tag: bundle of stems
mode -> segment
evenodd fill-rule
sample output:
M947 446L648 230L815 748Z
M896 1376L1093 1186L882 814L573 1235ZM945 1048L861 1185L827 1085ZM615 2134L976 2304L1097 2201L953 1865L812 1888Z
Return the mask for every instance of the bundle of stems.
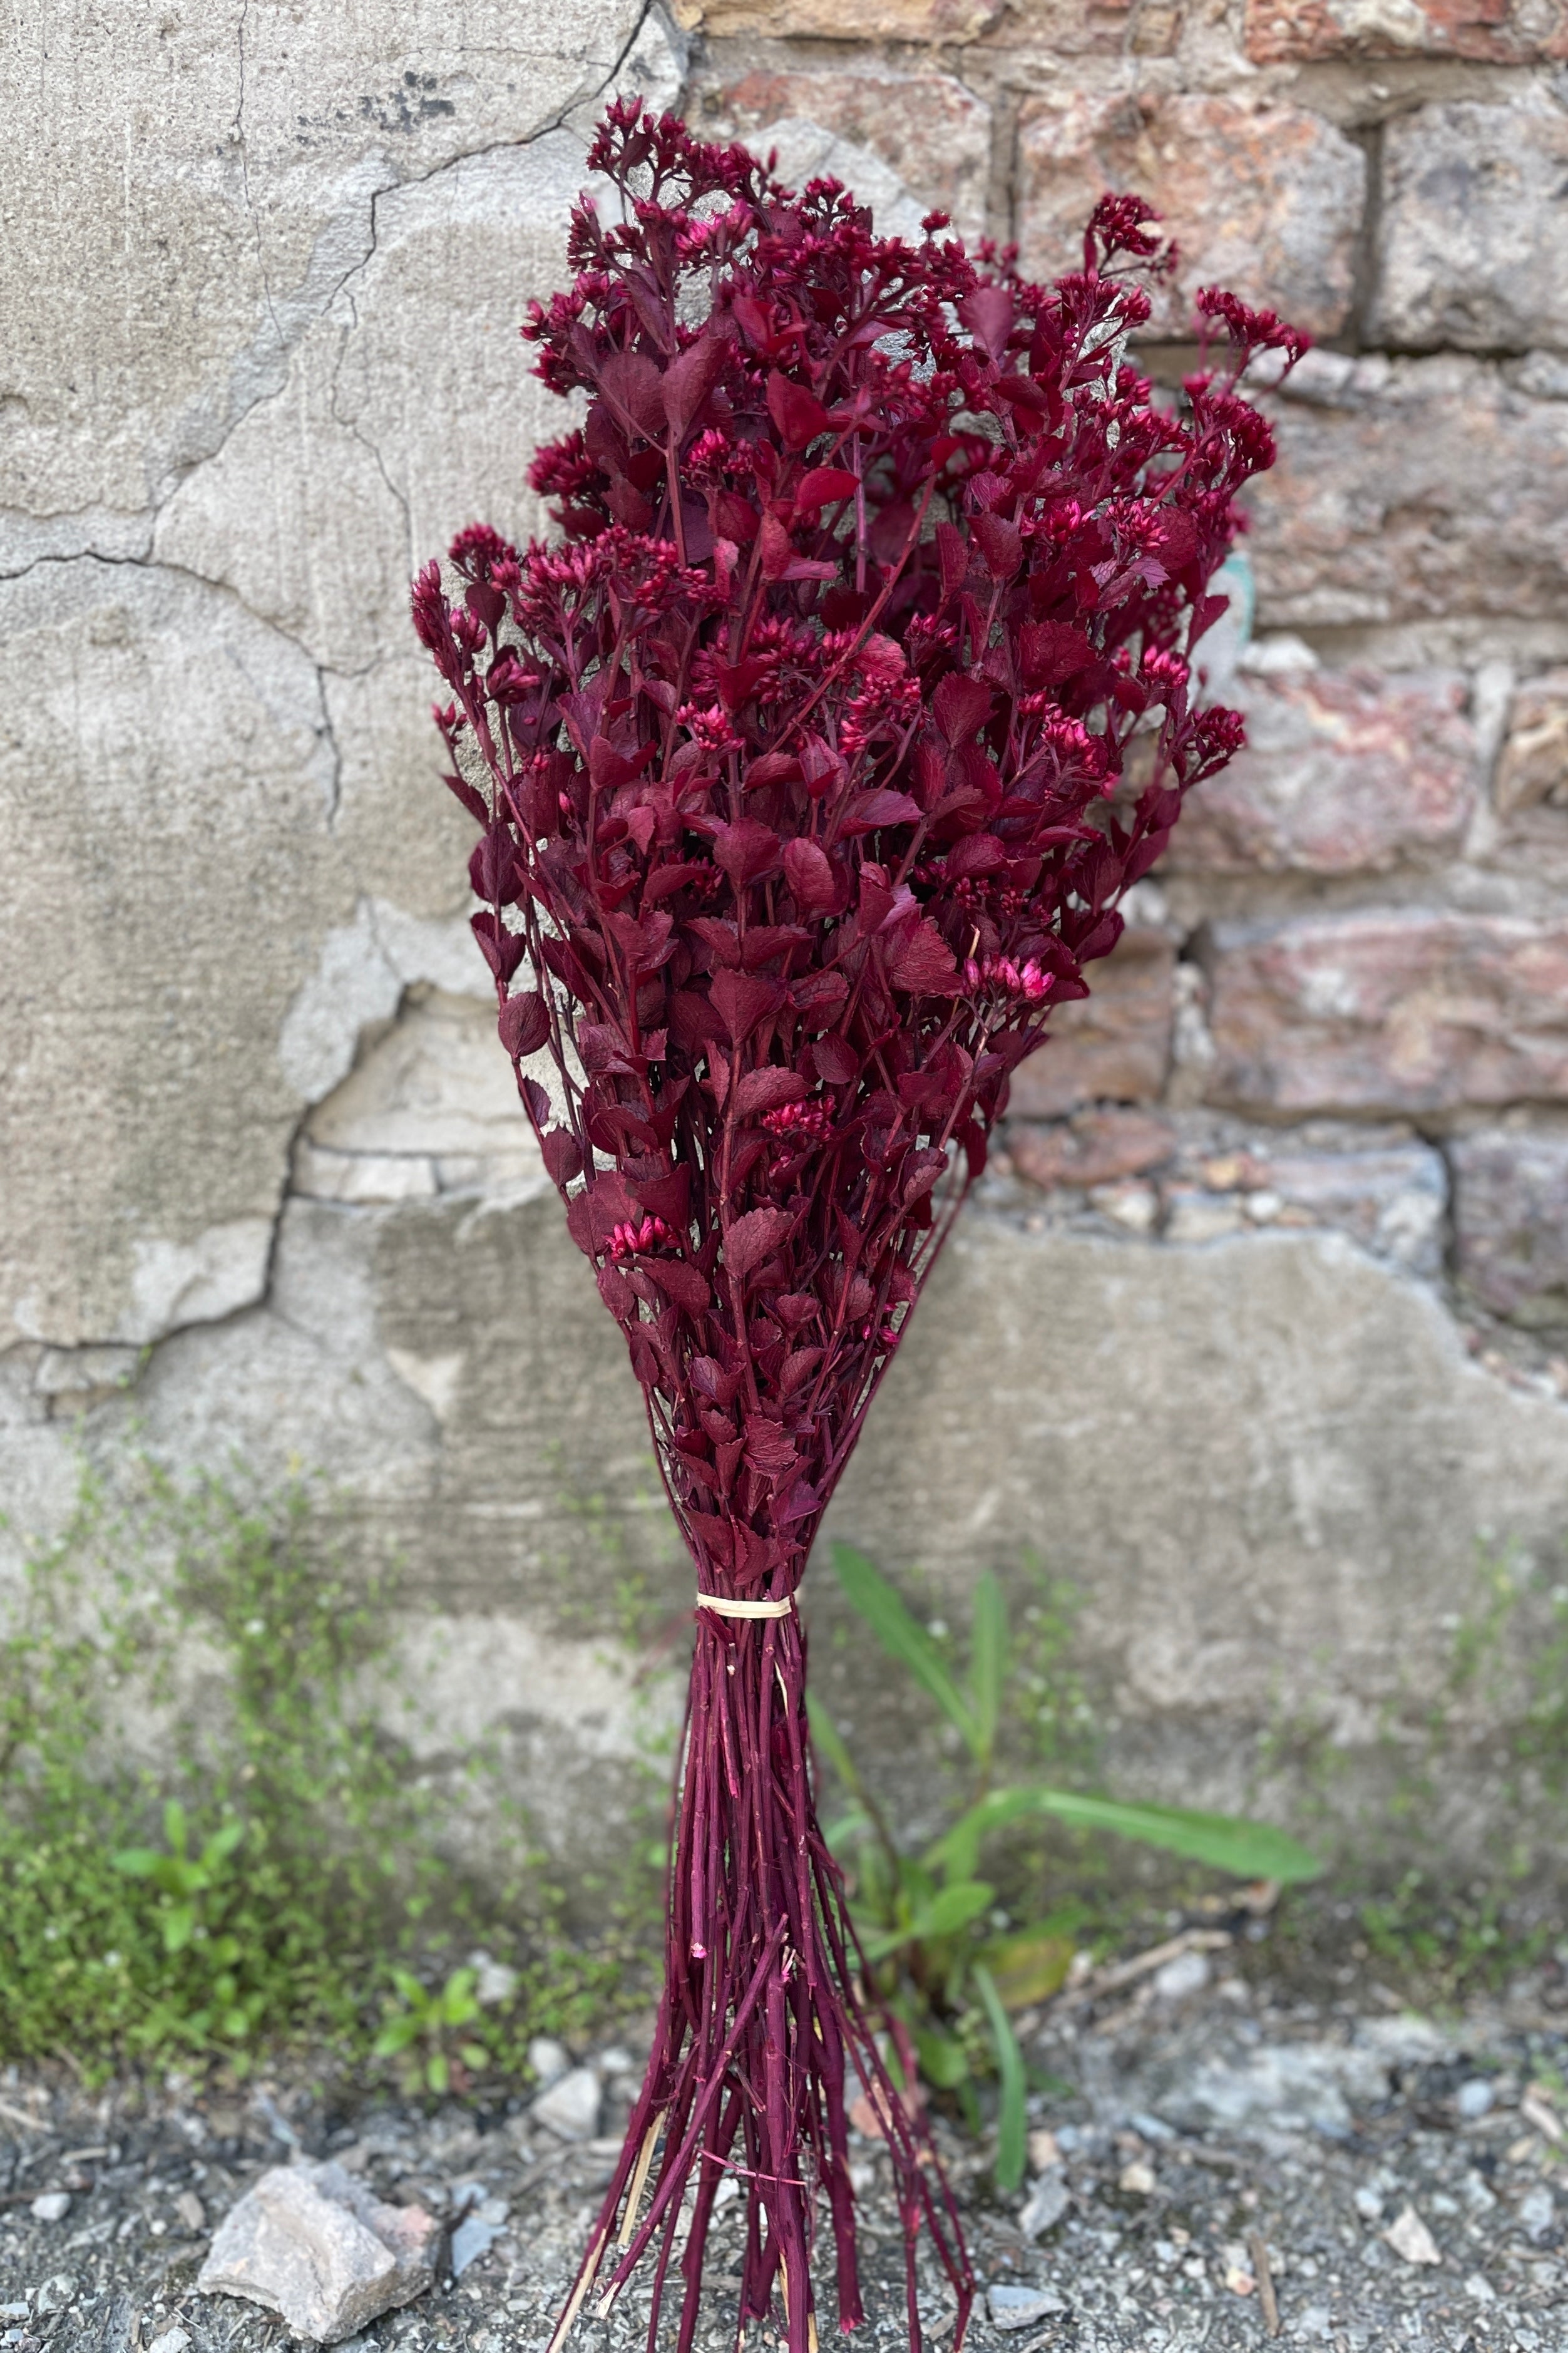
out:
M1116 901L1161 853L1186 792L1237 748L1240 721L1194 695L1193 649L1226 605L1209 586L1237 532L1236 491L1272 459L1268 427L1237 387L1256 354L1298 355L1294 332L1220 292L1199 296L1205 362L1165 406L1125 357L1149 307L1137 275L1169 266L1139 199L1107 197L1087 228L1082 269L1041 288L990 246L972 259L934 214L916 246L884 237L836 182L787 192L744 149L710 147L632 102L611 107L589 156L601 185L573 214L573 286L529 315L542 379L586 401L585 423L540 452L531 480L553 505L560 537L522 550L476 524L415 582L414 621L454 700L437 710L455 791L482 829L470 868L504 1044L573 1234L628 1344L670 1504L694 1562L699 1606L668 1889L666 1983L647 2077L557 2340L589 2297L602 2313L650 2256L649 2348L679 2261L680 2353L692 2344L716 2193L727 2175L745 2192L739 2327L774 2314L796 2353L817 2342L814 2248L824 2218L835 2241L838 2324L862 2319L846 2118L863 2091L884 2122L905 2226L910 2346L921 2346L918 2246L928 2230L962 2338L973 2291L955 2211L926 2136L890 2080L897 2026L872 2014L836 1866L816 1827L805 1708L805 1639L795 1599L816 1527L1006 1102L1010 1076L1122 927Z

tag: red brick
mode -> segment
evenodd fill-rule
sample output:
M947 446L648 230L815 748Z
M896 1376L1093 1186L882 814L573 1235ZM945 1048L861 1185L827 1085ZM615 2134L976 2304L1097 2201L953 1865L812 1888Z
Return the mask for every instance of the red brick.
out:
M1039 1126L1013 1120L1006 1131L1006 1150L1018 1174L1046 1188L1066 1186L1089 1188L1144 1173L1170 1158L1176 1147L1176 1133L1167 1121L1131 1110L1105 1109L1080 1113L1070 1121Z
M1465 681L1449 673L1388 678L1360 669L1242 679L1232 695L1247 714L1248 745L1222 774L1194 789L1175 835L1168 864L1216 871L1379 872L1458 846L1475 806L1477 761L1474 732L1465 715Z
M1090 967L1091 997L1065 1005L1054 1018L1047 1043L1020 1068L1013 1079L1010 1103L1012 1115L1025 1119L1054 1117L1097 1101L1138 1103L1154 1100L1163 1092L1169 1066L1173 1013L1174 948L1162 932L1130 927L1112 955Z
M1506 1128L1475 1134L1458 1140L1450 1149L1455 1179L1455 1222L1459 1279L1465 1287L1492 1312L1527 1324L1568 1324L1568 1135L1519 1133Z
M1245 41L1248 56L1257 63L1302 62L1350 58L1448 57L1498 63L1532 63L1568 57L1568 10L1560 0L1386 0L1371 8L1361 0L1246 0Z
M1568 401L1532 397L1509 385L1496 366L1458 354L1393 361L1313 352L1284 393L1263 398L1279 439L1279 465L1250 493L1255 526L1247 543L1258 579L1260 623L1264 628L1367 625L1462 616L1558 621L1568 604Z
M1374 909L1300 918L1265 933L1220 933L1213 977L1211 1027L1217 1055L1208 1092L1215 1102L1285 1111L1446 1111L1524 1100L1568 1100L1568 922L1551 926L1523 918Z
M973 239L984 231L990 156L991 109L952 76L933 73L897 72L868 68L851 71L755 69L711 92L703 112L703 135L734 136L765 152L767 127L785 118L803 117L879 156L925 206L946 210L962 236Z
M685 29L700 29L711 36L759 35L771 37L887 38L920 43L958 44L972 41L1001 19L1003 0L864 0L849 22L836 0L675 0L675 16Z
M1120 98L1074 91L1032 99L1020 114L1019 227L1023 267L1029 275L1050 276L1079 264L1084 222L1107 188L1136 190L1155 204L1182 251L1176 277L1158 291L1151 332L1181 333L1189 330L1194 293L1201 284L1221 281L1252 302L1273 305L1320 336L1337 333L1349 318L1367 171L1362 150L1321 117L1293 107L1227 96L1158 93Z

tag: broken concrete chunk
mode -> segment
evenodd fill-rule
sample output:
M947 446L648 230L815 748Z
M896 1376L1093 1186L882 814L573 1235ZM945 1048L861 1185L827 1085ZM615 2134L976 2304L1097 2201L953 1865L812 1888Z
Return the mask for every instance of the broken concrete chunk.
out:
M598 2130L602 2088L593 2069L580 2065L563 2075L534 2102L531 2113L534 2118L563 2138L573 2141L592 2139Z
M1017 2284L994 2284L988 2289L987 2301L992 2326L999 2331L1019 2331L1068 2309L1065 2299L1051 2287Z
M1067 2212L1070 2201L1068 2189L1061 2170L1052 2168L1033 2183L1026 2201L1018 2217L1018 2229L1026 2239L1035 2239L1055 2227Z
M407 2304L431 2285L438 2226L422 2209L385 2206L334 2162L270 2168L233 2209L218 2231L195 2286L200 2293L240 2295L278 2312L295 2336L330 2346L353 2336L383 2313Z

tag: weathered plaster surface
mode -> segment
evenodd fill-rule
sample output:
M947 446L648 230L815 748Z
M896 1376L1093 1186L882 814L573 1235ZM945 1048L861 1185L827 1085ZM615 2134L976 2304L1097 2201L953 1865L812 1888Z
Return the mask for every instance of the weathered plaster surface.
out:
M1549 1548L1568 1519L1568 1420L1546 1375L1462 1341L1448 1261L1479 1297L1529 1291L1529 1202L1551 1195L1553 1104L1487 1101L1484 1186L1465 1088L1416 1128L1389 1091L1378 1035L1346 1041L1309 952L1326 923L1409 935L1429 965L1455 914L1552 929L1567 866L1551 672L1514 730L1529 804L1490 791L1519 673L1566 659L1550 493L1564 413L1555 327L1519 354L1520 237L1482 205L1457 246L1430 215L1429 162L1487 164L1472 110L1431 108L1387 65L1394 206L1369 214L1383 100L1239 54L1229 21L1192 8L1003 14L900 5L849 26L805 0L713 8L697 53L641 2L205 0L163 12L16 0L0 65L0 1499L16 1537L66 1520L80 1461L138 1439L176 1466L326 1472L354 1560L399 1569L403 1676L382 1703L427 1763L501 1732L521 1790L563 1850L621 1805L646 1722L616 1630L617 1558L571 1504L592 1500L678 1633L686 1577L661 1545L637 1393L517 1109L467 916L468 820L437 786L428 676L405 625L407 575L474 515L535 529L526 460L555 417L515 337L526 300L561 281L564 220L604 92L632 88L778 149L784 173L838 172L907 235L931 204L1066 264L1066 224L1125 156L1171 213L1198 276L1255 253L1260 295L1298 301L1352 349L1317 354L1279 414L1285 456L1253 535L1267 627L1255 663L1295 781L1243 768L1181 871L1142 896L1133 957L1018 1090L1015 1155L941 1271L834 1513L837 1529L952 1589L1031 1545L1085 1596L1085 1653L1111 1698L1112 1767L1160 1793L1239 1799L1260 1728L1305 1712L1360 1755L1442 1674L1445 1616L1468 1606L1479 1529ZM1260 927L1302 962L1307 1043L1326 1067L1356 1048L1361 1092L1259 1104L1235 1082L1237 1025L1274 1018L1235 948ZM1513 1121L1542 1122L1536 1193L1510 1189ZM1538 175L1557 152L1555 100L1527 106Z

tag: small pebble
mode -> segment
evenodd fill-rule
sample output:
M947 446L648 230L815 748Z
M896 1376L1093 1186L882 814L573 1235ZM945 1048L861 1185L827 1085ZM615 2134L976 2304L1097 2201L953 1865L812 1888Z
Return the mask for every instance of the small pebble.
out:
M66 2219L70 2211L71 2200L69 2193L63 2191L52 2191L40 2194L31 2201L29 2211L34 2219L47 2223L57 2223Z
M563 2044L553 2038L541 2036L531 2039L527 2049L527 2064L543 2090L547 2090L568 2073L572 2064L570 2054Z
M1033 2184L1027 2200L1018 2217L1018 2228L1026 2238L1033 2239L1054 2228L1068 2210L1069 2193L1060 2171L1054 2170L1045 2174Z
M1407 2263L1421 2265L1438 2265L1442 2260L1440 2252L1428 2228L1411 2204L1406 2203L1391 2227L1383 2234L1387 2244Z
M1532 2242L1539 2242L1551 2231L1554 2218L1554 2201L1551 2189L1542 2184L1531 2189L1520 2202L1518 2212L1521 2225Z
M1201 1991L1209 1984L1212 1974L1211 1963L1202 1952L1188 1952L1176 1956L1153 1973L1152 1987L1156 1999L1164 2001L1178 2001Z
M1123 2168L1119 2178L1119 2186L1123 2192L1142 2196L1152 2195L1155 2187L1155 2177L1152 2168L1143 2159L1135 2159Z
M78 2291L78 2282L73 2275L61 2274L50 2276L37 2291L34 2299L36 2311L41 2316L64 2311L74 2300Z
M566 2141L590 2141L597 2132L602 2097L599 2081L592 2068L575 2067L552 2084L532 2104L531 2116Z
M191 2342L190 2333L176 2323L153 2338L145 2353L184 2353Z
M1381 2218L1384 2208L1384 2195L1371 2184L1363 2184L1356 2188L1353 2194L1353 2202L1359 2216L1370 2222L1374 2222Z
M174 2200L175 2212L190 2232L198 2233L205 2228L205 2215L202 2201L195 2192L187 2189L181 2192Z
M1068 2308L1064 2300L1054 2289L1016 2284L994 2284L989 2289L987 2299L992 2325L1000 2331L1021 2330Z
M1489 2080L1477 2077L1468 2080L1458 2087L1455 2100L1457 2112L1463 2121L1475 2121L1487 2115L1495 2104L1495 2088Z

